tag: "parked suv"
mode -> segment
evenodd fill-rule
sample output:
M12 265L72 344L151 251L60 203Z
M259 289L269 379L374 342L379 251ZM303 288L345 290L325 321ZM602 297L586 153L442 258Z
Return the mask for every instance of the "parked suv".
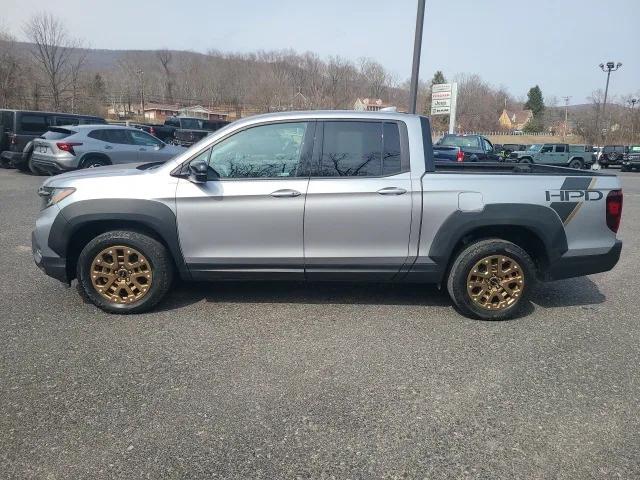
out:
M32 167L39 172L53 174L80 168L89 168L114 164L141 162L163 162L183 152L184 148L172 145L168 145L146 132L130 127L125 127L110 125L87 125L72 127L59 127L51 128L41 137L33 141Z
M623 145L607 145L603 147L602 153L600 157L599 162L604 168L608 168L609 165L620 165L625 155L628 151L627 147Z
M634 169L640 170L640 145L632 145L628 147L628 152L626 153L621 167L622 171L630 171Z
M51 127L68 125L103 124L107 122L102 118L93 116L51 112L12 110L0 110L0 163L3 167L16 168L23 170L28 170L32 149L29 142L45 133Z
M497 319L515 316L539 281L579 276L609 270L618 262L622 245L616 238L622 211L622 193L618 176L547 166L468 162L434 162L429 118L389 112L282 112L248 117L221 129L164 165L115 166L67 173L47 179L39 190L43 203L32 238L34 260L48 275L68 283L77 276L81 292L100 309L115 313L135 313L151 309L169 291L175 274L186 280L333 280L435 283L445 286L459 311L474 318Z
M585 150L585 148L572 149L570 145L566 144L534 144L525 150L512 152L509 156L509 161L527 164L537 164L563 166L577 169L581 169L592 164L594 160L592 153Z

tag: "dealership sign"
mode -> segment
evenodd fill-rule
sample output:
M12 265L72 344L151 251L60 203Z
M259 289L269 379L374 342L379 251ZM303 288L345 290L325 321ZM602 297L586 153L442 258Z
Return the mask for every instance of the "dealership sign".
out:
M438 84L432 85L431 111L431 115L450 115L449 132L453 133L455 123L457 96L457 83L448 83L446 84Z

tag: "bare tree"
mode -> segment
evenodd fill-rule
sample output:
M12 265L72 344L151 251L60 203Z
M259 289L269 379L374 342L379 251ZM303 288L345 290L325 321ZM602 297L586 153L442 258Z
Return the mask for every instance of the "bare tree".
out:
M7 107L11 105L11 102L20 94L17 90L21 89L20 74L21 67L15 45L15 40L12 35L6 32L0 32L0 106Z
M87 52L83 49L77 49L74 56L70 61L69 65L71 89L71 113L76 113L78 96L80 85L81 74L87 58Z
M68 36L66 29L62 22L51 14L43 12L35 15L27 22L24 28L25 35L34 43L33 55L45 74L52 99L52 105L55 110L59 110L61 106L61 96L69 82L70 76L70 59L74 48L78 47L78 42Z
M168 103L172 103L174 94L173 93L173 85L174 87L173 76L170 67L173 57L172 52L167 49L163 49L156 52L156 55L161 64L163 70L165 83L165 101Z

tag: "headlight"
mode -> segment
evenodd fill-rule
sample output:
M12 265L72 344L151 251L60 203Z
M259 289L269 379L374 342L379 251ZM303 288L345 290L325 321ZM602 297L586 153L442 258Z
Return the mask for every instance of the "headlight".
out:
M38 191L38 195L43 198L43 202L42 209L44 209L57 203L58 203L76 191L76 189L71 187L41 187Z

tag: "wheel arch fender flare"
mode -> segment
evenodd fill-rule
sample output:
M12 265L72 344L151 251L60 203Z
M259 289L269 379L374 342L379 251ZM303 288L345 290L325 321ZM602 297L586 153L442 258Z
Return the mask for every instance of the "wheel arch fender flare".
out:
M156 200L132 199L94 199L75 202L63 208L51 227L48 243L49 247L61 257L69 259L74 253L69 251L77 234L88 229L102 233L109 230L139 230L153 234L168 248L178 270L181 275L188 278L189 274L180 246L177 228L177 221L175 213L168 205Z
M428 255L434 262L443 267L450 263L456 247L464 238L480 230L489 228L493 230L516 228L525 229L539 238L543 245L547 261L551 263L562 256L568 249L567 239L565 229L557 213L550 208L541 205L529 204L506 204L488 204L481 212L468 212L456 211L447 218L438 230L430 247Z

